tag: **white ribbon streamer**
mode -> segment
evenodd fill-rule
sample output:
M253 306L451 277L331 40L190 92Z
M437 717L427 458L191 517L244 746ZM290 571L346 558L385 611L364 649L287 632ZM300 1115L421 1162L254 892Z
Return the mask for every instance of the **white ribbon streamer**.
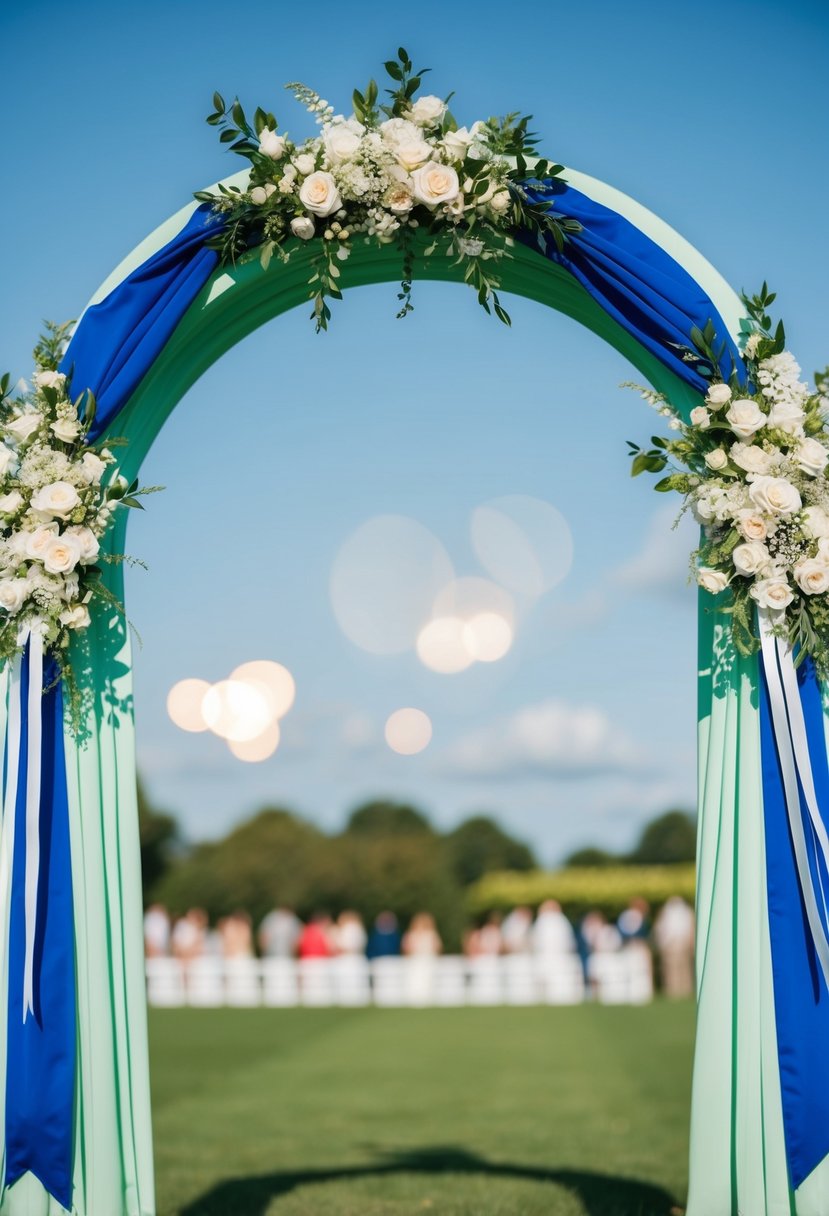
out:
M30 1011L34 1015L33 997L38 885L40 862L40 820L43 666L43 632L35 623L29 634L29 673L27 715L26 829L26 853L24 894L25 916L25 948L23 990L23 1018L24 1024Z
M791 648L772 632L773 622L767 612L759 611L761 651L769 693L772 721L780 765L789 822L802 896L817 955L829 988L829 941L819 910L810 869L800 801L799 779L809 815L810 824L821 849L825 863L829 870L829 837L818 806L809 752L806 728ZM819 863L817 869L824 909L826 904Z

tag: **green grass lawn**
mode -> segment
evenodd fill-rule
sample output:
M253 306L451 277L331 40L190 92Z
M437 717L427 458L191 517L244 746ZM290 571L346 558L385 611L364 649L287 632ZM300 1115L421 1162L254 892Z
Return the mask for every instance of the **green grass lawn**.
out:
M424 1010L154 1010L150 1021L159 1216L486 1216L668 1216L685 1198L693 1006L660 1002L645 1008L606 1007Z

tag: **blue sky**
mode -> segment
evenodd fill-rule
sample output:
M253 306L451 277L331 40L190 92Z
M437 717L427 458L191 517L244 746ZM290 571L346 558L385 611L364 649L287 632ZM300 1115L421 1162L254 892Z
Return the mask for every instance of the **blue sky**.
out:
M647 406L617 386L632 373L622 358L572 322L520 299L511 301L511 331L486 318L460 286L418 284L414 316L397 322L393 286L360 289L337 308L330 334L317 337L302 308L254 333L211 369L181 403L147 458L145 480L169 487L132 526L128 547L151 567L130 577L128 608L145 641L135 661L140 765L154 798L176 812L192 838L214 836L264 802L289 804L331 828L364 796L382 794L415 800L447 826L471 811L490 810L534 844L546 862L589 839L625 848L652 811L694 800L695 602L683 579L692 532L670 533L671 509L628 473L624 440L646 438L654 428ZM448 6L423 0L412 16L379 9L358 28L351 11L325 1L305 10L250 0L241 16L219 3L29 3L0 17L4 54L5 164L0 363L22 376L42 317L71 318L125 253L199 188L239 167L203 122L213 89L274 110L291 133L306 133L307 118L281 85L303 79L340 108L400 44L434 69L428 89L457 92L452 107L461 122L512 109L532 112L544 153L619 187L662 216L703 252L736 288L773 284L794 351L808 373L829 359L825 303L829 242L826 226L829 15L823 3L743 0L685 6L652 2L525 5L514 25L503 5ZM551 502L567 517L575 543L568 579L522 614L515 648L505 660L448 677L426 671L412 654L377 658L353 646L337 626L329 593L331 567L343 543L364 521L385 513L415 518L440 539L459 575L483 575L470 541L470 513L484 502L515 493ZM222 679L240 660L275 657L293 671L299 691L278 752L262 765L244 765L213 736L184 736L165 717L165 692L182 676ZM383 721L404 704L423 708L435 724L432 745L418 757L395 757L382 742ZM593 741L574 762L568 740L585 720ZM553 387L537 392L538 370Z

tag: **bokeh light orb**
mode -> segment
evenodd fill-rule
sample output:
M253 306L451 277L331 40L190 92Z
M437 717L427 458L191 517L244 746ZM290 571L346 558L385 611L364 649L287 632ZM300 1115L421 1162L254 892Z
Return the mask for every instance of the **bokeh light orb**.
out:
M358 647L376 655L400 654L413 648L422 624L430 617L432 604L440 589L453 579L454 570L446 549L430 531L414 519L397 515L382 515L368 520L354 531L341 546L333 564L330 580L330 596L335 617L343 633Z
M496 612L484 612L475 615L462 625L462 643L472 659L481 662L495 662L504 657L510 650L513 642L513 629L508 620Z
M473 663L474 657L464 639L465 621L457 616L442 616L434 618L425 625L418 635L416 647L417 654L422 663L431 670L443 674L454 674L466 669Z
M296 692L296 685L293 677L286 667L272 660L254 660L240 665L230 674L230 680L248 684L258 690L265 698L269 705L272 718L279 719L285 716L294 703Z
M215 684L205 693L202 703L202 712L209 728L220 737L235 742L251 741L264 732L274 722L266 695L256 687L241 681L233 680L224 680Z
M421 710L406 706L392 713L385 724L385 739L391 750L400 755L414 755L424 750L428 745L432 737L432 725L428 715Z
M483 613L494 613L499 615L513 628L515 621L515 607L513 598L509 592L489 579L478 577L463 577L452 580L444 586L434 600L432 614L434 618L445 616L455 616L467 621Z
M272 721L265 731L252 739L246 740L227 739L229 749L236 758L249 763L256 763L266 760L275 753L279 745L281 734L279 721Z
M176 726L185 731L196 733L208 730L209 726L203 715L203 700L211 685L203 679L188 678L177 682L169 691L166 703L168 715Z
M573 558L573 539L571 529L564 515L550 503L530 496L511 495L497 498L476 508L472 515L470 527L473 548L482 566L493 579L513 593L537 598L562 582L571 569Z

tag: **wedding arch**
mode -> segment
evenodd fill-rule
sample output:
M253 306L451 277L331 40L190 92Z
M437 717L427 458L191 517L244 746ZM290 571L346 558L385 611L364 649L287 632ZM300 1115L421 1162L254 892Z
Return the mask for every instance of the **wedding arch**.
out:
M813 397L795 387L766 313L768 292L746 302L678 233L635 201L597 179L537 159L524 121L459 128L437 97L416 97L418 78L403 51L390 66L392 106L381 116L375 86L355 95L355 116L342 120L310 90L294 89L323 124L320 137L297 148L278 133L274 117L260 110L252 122L217 96L210 120L249 162L247 169L204 192L145 239L108 278L86 309L60 365L40 371L33 403L9 406L3 418L9 446L4 544L11 552L21 528L30 549L39 519L54 571L76 568L66 607L43 598L25 615L38 580L19 562L0 603L14 629L2 677L5 751L0 883L3 965L0 975L3 1170L1 1215L151 1216L155 1209L150 1122L130 643L115 601L123 595L121 564L95 564L99 595L80 597L97 557L123 554L126 513L114 509L136 491L139 468L167 416L202 373L253 329L311 298L318 327L331 320L328 300L361 285L399 280L405 313L413 278L472 283L485 307L507 320L498 289L531 299L577 320L627 357L654 389L653 405L673 415L679 438L635 454L635 471L662 469L668 455L683 456L693 472L665 479L693 498L709 538L700 558L699 681L698 1020L692 1104L690 1216L829 1212L829 1002L825 900L829 788L822 704L821 598L829 585L820 526L824 466L808 443L824 446ZM381 154L402 167L371 214L347 194L357 165L379 165ZM25 480L27 446L45 425L59 439L64 481ZM750 518L777 536L801 537L790 588L779 542L772 569L761 568ZM737 483L758 509L740 507L744 553L729 576L735 546L721 540ZM813 644L802 631L792 647L781 631L805 602L815 627ZM102 490L88 529L72 487L102 484ZM773 475L788 462L813 479L806 491ZM15 524L15 511L37 515L29 530ZM768 435L745 463L738 465L757 434ZM115 435L127 441L114 458L105 445ZM711 490L699 469L721 478ZM84 460L88 480L72 480Z

